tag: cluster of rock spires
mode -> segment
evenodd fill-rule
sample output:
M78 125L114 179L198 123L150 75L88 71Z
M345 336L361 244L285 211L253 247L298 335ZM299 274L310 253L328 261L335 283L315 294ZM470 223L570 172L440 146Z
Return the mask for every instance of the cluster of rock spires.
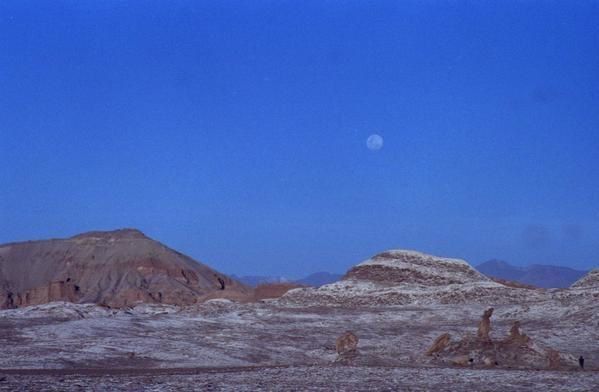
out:
M212 298L242 299L251 295L251 291L245 286L221 273L210 268L145 236L141 231L131 229L85 233L69 238L6 244L0 246L0 309L21 307L57 301L65 301L77 303L93 303L114 307L128 306L141 302L186 305Z
M515 368L546 368L554 370L576 367L576 360L572 355L562 354L558 351L547 347L542 347L521 331L520 321L514 321L508 335L502 340L495 341L490 337L491 327L491 319L494 309L490 308L485 310L479 323L476 336L466 335L461 339L453 342L450 333L445 333L436 338L425 354L432 357L436 361L452 365Z
M513 322L507 336L500 340L493 340L491 336L491 318L495 308L488 308L483 314L479 322L476 335L466 334L461 339L454 341L449 333L444 333L437 337L425 353L425 357L430 357L433 362L453 366L466 366L471 367L527 369L531 368L557 370L574 369L578 367L584 368L584 357L577 359L571 354L561 353L553 348L541 346L521 331L521 323L517 319ZM353 331L347 331L338 337L335 344L337 355L335 362L342 365L353 365L358 357L358 345L359 339Z

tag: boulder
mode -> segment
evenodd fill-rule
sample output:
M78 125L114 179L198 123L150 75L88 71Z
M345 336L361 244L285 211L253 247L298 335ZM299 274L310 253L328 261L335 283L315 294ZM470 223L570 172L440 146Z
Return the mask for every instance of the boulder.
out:
M337 353L341 355L350 352L356 351L358 345L359 339L352 331L347 331L336 339L336 349Z
M560 369L561 360L559 351L552 349L547 349L547 353L548 367L549 369L556 370Z
M473 362L471 357L467 355L460 355L450 358L450 363L457 366L468 366L472 364Z
M336 350L338 355L337 362L347 363L351 363L357 354L357 348L359 339L352 331L347 331L337 338L336 343Z
M482 358L482 362L483 362L485 366L490 367L495 366L497 362L495 359L489 356L485 356Z
M521 346L525 346L529 343L530 339L526 334L521 333L520 325L520 321L515 321L510 329L508 337L502 343L509 345Z
M450 335L449 333L445 333L436 338L431 347L427 350L426 354L427 356L431 356L442 351L449 346L451 339Z

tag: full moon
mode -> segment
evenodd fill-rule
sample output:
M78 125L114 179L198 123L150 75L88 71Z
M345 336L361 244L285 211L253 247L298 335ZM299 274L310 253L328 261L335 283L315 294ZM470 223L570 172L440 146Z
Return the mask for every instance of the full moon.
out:
M369 150L374 151L380 150L383 146L384 140L383 142L383 138L379 135L377 134L373 134L368 137L368 138L366 143Z

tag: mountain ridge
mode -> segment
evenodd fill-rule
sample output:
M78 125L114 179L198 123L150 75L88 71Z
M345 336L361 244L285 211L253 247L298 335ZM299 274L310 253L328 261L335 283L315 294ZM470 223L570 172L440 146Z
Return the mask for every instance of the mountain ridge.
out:
M570 287L576 281L589 272L587 271L578 270L563 266L536 264L531 264L527 266L516 266L502 260L492 259L476 266L475 268L484 274L491 277L508 280L524 284L531 285L542 288L565 288Z

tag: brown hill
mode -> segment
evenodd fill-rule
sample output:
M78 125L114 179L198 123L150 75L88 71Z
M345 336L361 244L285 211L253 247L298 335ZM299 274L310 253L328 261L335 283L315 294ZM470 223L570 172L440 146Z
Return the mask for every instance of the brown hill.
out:
M240 283L152 239L135 229L123 229L113 231L84 233L70 238L23 242L0 245L0 309L26 306L56 301L67 301L79 303L96 303L114 307L128 306L138 302L146 302L185 305L213 298L247 299L252 291Z

